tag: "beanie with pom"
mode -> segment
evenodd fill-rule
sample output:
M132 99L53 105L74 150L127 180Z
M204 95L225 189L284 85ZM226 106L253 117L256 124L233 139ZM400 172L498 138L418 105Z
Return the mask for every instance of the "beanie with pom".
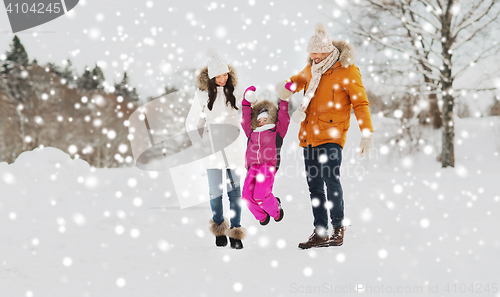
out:
M306 50L309 53L331 53L334 49L331 38L326 31L325 25L319 22L316 26L315 34L309 39L308 44Z
M208 64L208 73L209 79L211 79L219 75L230 72L227 64L219 54L213 49L209 49L207 52L207 55L209 59Z

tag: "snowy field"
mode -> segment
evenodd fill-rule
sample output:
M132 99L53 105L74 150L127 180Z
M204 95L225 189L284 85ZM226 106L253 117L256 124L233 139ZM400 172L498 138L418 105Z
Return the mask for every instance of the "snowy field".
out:
M135 168L91 170L88 164L53 148L38 149L21 154L14 164L0 163L0 296L13 297L104 296L347 296L356 294L402 296L500 296L500 239L498 235L500 203L499 118L471 118L456 120L456 168L441 169L431 148L410 158L401 158L392 152L393 147L380 142L387 119L374 118L375 144L379 149L378 159L367 161L351 160L360 137L354 117L344 153L342 182L344 190L347 229L343 247L298 250L297 243L307 240L313 229L311 208L297 138L298 124L292 123L284 143L282 167L276 181L274 194L282 198L285 215L283 222L260 226L247 209L243 209L242 224L249 231L242 251L216 247L207 226L211 213L208 203L180 210L167 172L146 172Z

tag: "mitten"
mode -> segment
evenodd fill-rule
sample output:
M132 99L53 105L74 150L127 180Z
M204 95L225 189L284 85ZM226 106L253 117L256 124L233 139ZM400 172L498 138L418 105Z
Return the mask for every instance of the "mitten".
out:
M292 115L292 120L296 122L296 123L300 123L305 120L306 116L305 112L301 111L298 108Z
M296 88L296 86L293 82L281 81L276 86L276 90L280 99L284 100L288 100L291 96Z
M254 86L249 86L245 91L243 95L243 98L248 101L248 102L252 104L253 103L257 101L257 97L255 93L256 89L256 87Z
M366 157L370 157L371 151L371 150L373 147L373 132L364 132L362 137L361 140L358 153L360 157L364 158Z

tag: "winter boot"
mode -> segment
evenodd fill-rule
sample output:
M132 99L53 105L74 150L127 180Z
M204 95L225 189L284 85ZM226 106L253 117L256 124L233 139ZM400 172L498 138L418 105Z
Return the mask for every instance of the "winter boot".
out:
M343 243L343 239L345 230L345 226L344 226L340 228L334 228L334 230L332 236L330 237L329 244L331 246L341 246Z
M264 226L268 224L270 220L270 215L266 213L266 217L263 221L259 221L260 223L260 225Z
M226 233L230 240L231 248L236 249L242 249L243 245L242 241L245 237L246 235L246 231L245 229L241 227L236 227L238 228L233 228L226 230Z
M284 215L284 211L281 206L281 202L279 198L276 197L276 198L278 202L279 211L279 215L278 218L274 218L274 219L276 222L280 222L283 219Z
M316 228L310 237L309 237L308 241L300 243L299 243L298 247L302 249L308 249L314 247L328 247L329 245L329 238L326 234L322 236L318 234L317 230Z
M224 218L224 220L221 224L217 224L212 220L214 219L210 219L209 224L209 229L211 233L215 236L216 236L216 246L221 247L222 247L226 246L228 241L226 236L225 233L226 231L229 227L229 222L227 218Z

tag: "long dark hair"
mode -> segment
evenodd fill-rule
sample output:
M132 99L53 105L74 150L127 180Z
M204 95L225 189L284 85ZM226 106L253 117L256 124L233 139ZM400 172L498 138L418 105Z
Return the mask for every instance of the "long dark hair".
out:
M229 74L228 73L228 78L224 87L224 94L226 98L226 105L231 105L232 108L238 110L238 108L236 105L236 99L233 93L234 93L234 87L232 81L231 75ZM217 86L218 86L215 81L215 77L211 79L210 78L208 85L208 98L209 96L207 108L211 111L212 110L214 102L217 97Z

